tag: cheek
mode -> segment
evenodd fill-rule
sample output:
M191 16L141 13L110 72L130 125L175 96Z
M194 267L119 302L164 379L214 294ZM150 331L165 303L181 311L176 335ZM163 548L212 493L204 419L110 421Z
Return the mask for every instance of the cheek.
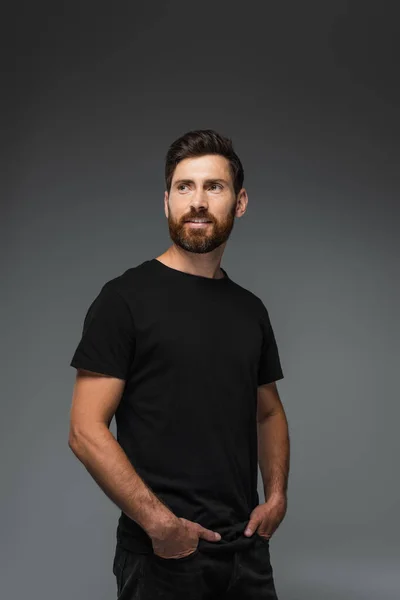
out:
M219 210L212 213L216 221L221 224L224 224L232 219L232 213L228 210L229 211L225 211Z

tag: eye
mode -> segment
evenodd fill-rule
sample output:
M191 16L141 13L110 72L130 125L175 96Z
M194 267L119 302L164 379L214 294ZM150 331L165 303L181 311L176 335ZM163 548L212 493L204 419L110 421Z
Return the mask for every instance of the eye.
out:
M180 184L178 185L178 189L179 191L182 187L186 187L186 184Z
M218 186L221 190L223 186L222 185L218 183L213 183L215 184L211 184L211 187Z

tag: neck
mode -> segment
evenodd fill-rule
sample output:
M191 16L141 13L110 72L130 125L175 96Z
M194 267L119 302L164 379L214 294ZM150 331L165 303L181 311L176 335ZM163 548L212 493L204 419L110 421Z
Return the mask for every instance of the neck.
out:
M221 256L217 256L212 252L202 255L200 254L190 253L170 247L169 249L157 258L159 260L164 264L175 269L184 271L192 274L215 279L226 278L220 266Z

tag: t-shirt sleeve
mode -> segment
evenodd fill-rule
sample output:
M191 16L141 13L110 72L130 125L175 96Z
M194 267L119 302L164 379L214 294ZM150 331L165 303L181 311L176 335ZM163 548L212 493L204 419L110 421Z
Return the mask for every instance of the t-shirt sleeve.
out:
M263 303L262 304L261 316L260 319L263 337L262 345L258 370L258 386L282 379L284 377L281 365L279 353L273 329L270 321L269 314Z
M83 325L82 335L71 360L70 366L108 375L125 380L127 379L130 367L133 359L135 343L134 326L132 315L127 302L117 290L105 284L88 308Z

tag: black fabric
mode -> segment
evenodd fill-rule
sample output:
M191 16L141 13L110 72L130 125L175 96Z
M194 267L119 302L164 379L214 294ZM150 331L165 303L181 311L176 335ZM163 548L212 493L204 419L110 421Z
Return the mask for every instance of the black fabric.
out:
M127 550L117 544L114 557L113 568L117 586L117 600L154 600L159 597L165 600L208 600L212 599L225 600L278 600L270 554L270 542L254 533L254 542L251 547L231 553L208 554L197 550L182 558L176 559L161 557L155 554L149 555L141 554Z
M257 487L258 461L256 412L257 408L257 386L283 378L277 345L267 309L258 297L229 278L212 279L171 268L153 258L106 282L89 307L84 322L82 335L71 361L71 366L118 377L125 381L124 392L115 415L118 441L138 473L157 496L179 517L184 517L221 533L222 539L216 543L199 539L199 546L210 553L222 549L238 550L252 542L243 533L251 512L259 502ZM152 552L151 539L138 524L121 511L117 531L117 541L126 549L145 553Z

